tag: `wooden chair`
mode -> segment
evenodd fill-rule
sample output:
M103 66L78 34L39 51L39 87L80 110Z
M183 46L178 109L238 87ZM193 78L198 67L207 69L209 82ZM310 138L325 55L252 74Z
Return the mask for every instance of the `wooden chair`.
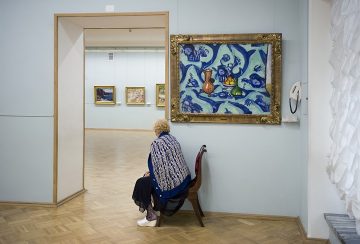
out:
M191 182L189 189L189 193L187 198L191 203L196 216L202 228L204 225L202 221L202 217L204 217L204 214L201 208L201 206L199 202L198 193L197 193L200 187L201 187L202 177L202 159L204 152L207 152L206 147L206 145L203 145L200 149L197 155L195 163L195 177Z
M198 191L201 186L202 178L202 159L204 152L207 152L206 147L206 145L203 145L200 149L197 155L195 163L195 177L191 182L189 187L187 199L189 200L192 205L193 209L198 220L202 228L204 225L202 221L202 217L204 217L204 214L201 208L199 201L198 195ZM161 214L156 224L157 228L158 226L159 228L162 221L162 215Z

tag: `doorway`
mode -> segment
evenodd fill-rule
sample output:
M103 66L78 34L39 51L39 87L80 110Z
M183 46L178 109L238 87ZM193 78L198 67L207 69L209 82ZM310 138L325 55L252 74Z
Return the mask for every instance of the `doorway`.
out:
M151 129L153 122L159 118L164 118L165 108L156 103L157 87L164 84L165 78L165 33L163 28L138 28L136 29L85 29L84 33L85 47L85 129L131 129L136 130Z
M58 205L80 194L85 191L84 180L85 107L85 91L84 87L85 73L85 29L115 29L128 30L143 29L163 29L165 34L165 78L164 82L165 86L165 117L168 117L167 107L168 101L168 22L168 12L152 12L150 13L115 13L93 14L67 14L55 15L55 21L54 86L54 158L53 189L53 203Z

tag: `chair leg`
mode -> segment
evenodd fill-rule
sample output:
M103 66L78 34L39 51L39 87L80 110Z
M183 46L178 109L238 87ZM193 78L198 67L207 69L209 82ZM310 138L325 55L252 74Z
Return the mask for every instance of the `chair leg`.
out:
M202 217L206 217L205 216L202 210L201 206L199 202L199 200L197 197L197 203L199 207L200 213Z
M156 227L160 227L162 219L163 218L161 214L159 215L161 216L157 216Z
M203 226L204 228L204 225L202 221L201 213L200 212L198 203L198 199L192 198L190 198L189 201L190 201L192 205L196 216L202 228Z

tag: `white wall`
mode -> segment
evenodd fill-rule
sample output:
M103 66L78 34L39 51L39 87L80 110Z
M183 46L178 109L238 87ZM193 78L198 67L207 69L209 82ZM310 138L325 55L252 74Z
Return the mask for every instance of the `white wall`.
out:
M331 50L331 41L329 33L330 27L330 16L331 6L330 1L320 1L309 1L309 29L308 54L309 58L308 69L309 114L309 142L308 146L309 150L308 173L308 235L311 237L317 237L328 238L329 234L327 225L322 214L327 212L342 213L345 211L343 203L339 199L335 186L331 184L327 174L326 169L330 147L329 129L332 118L329 104L332 91L331 82L331 67L329 63L329 59Z
M307 208L308 200L308 134L308 68L307 63L308 57L308 47L307 43L308 35L308 1L299 1L299 9L300 27L299 31L301 31L302 41L300 41L301 51L301 58L303 61L301 64L301 89L302 87L301 101L298 114L300 118L300 127L301 141L300 150L301 154L300 158L301 166L299 172L301 176L301 183L300 199L301 199L299 216L303 226L306 232L308 231L308 206Z
M84 96L83 91L84 63L83 54L84 50L83 43L83 28L65 19L59 18L58 31L58 96L58 173L57 203L58 202L78 192L83 189L83 169L84 131Z
M85 59L85 106L86 110L85 127L90 128L136 129L144 129L151 130L153 125L154 121L165 116L165 111L164 107L156 107L156 103L155 99L156 95L156 83L165 83L165 51L163 50L147 48L142 51L131 49L115 52L114 53L113 61L108 59L108 52L86 52ZM94 105L94 85L114 85L116 88L116 105ZM130 87L137 86L145 87L146 105L126 105L125 87Z

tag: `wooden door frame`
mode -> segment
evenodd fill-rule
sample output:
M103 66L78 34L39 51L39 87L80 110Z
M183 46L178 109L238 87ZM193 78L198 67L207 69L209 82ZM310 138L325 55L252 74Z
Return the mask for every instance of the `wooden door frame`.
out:
M85 157L83 157L83 189L64 199L59 202L57 197L58 191L58 137L59 139L58 125L58 67L59 63L58 62L59 53L58 52L59 43L58 26L59 22L59 18L64 18L68 17L71 18L75 17L80 18L94 17L92 18L103 17L115 17L134 16L132 17L141 16L149 16L160 15L164 16L165 44L165 91L166 89L165 98L165 118L169 119L169 57L169 12L130 12L128 13L64 13L54 14L54 127L53 134L54 138L53 145L53 195L52 204L58 206L85 192L84 183L84 175ZM83 127L84 133L85 131L85 107L83 110L84 122ZM83 143L83 156L85 152L85 132L84 134ZM92 27L87 27L82 29L84 30ZM84 59L85 57L85 47L84 49ZM83 85L84 81L85 77L83 77ZM85 61L84 64L85 67Z

